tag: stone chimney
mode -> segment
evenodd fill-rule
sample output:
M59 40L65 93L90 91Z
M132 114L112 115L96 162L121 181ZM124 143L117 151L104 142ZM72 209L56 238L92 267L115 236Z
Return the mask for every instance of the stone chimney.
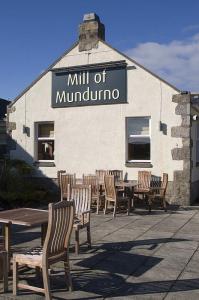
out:
M104 24L101 23L99 17L94 13L90 13L85 15L84 16L83 21L84 22L79 25L79 51L87 51L92 49L93 48L97 48L99 39L104 40L105 40L105 29Z

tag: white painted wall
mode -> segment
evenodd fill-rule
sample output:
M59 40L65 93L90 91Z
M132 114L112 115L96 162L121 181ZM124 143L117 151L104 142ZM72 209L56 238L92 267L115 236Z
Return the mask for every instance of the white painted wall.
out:
M77 46L73 49L58 62L53 68L57 68L107 62L111 61L126 60L128 66L136 66L136 69L128 70L128 104L88 106L69 108L51 108L51 71L46 74L19 99L14 104L17 110L9 115L10 121L17 123L17 128L12 133L13 138L17 141L18 145L17 149L11 152L11 157L23 159L33 163L35 157L34 140L34 123L41 121L55 121L55 167L46 167L40 168L40 175L44 175L50 177L56 177L57 170L61 169L65 169L69 172L76 173L78 177L85 173L94 173L96 169L121 169L128 174L128 179L136 179L137 175L138 169L125 167L125 117L136 116L151 116L151 130L152 140L151 145L152 169L150 169L154 175L161 175L163 171L169 173L169 181L173 181L173 170L182 170L183 166L181 161L173 161L171 155L171 149L182 146L181 139L175 138L171 138L171 127L181 125L181 116L175 116L175 110L176 104L172 102L172 95L178 93L174 89L142 68L133 63L104 43L99 41L99 47L91 51L79 52ZM160 120L167 125L167 135L163 135L159 130L159 124ZM23 125L30 127L30 138L23 134Z

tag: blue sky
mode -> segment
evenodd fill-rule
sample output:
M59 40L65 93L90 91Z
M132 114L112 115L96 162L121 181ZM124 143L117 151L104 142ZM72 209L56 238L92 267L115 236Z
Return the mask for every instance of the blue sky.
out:
M13 99L25 88L55 60L77 40L78 34L78 25L82 22L83 14L91 12L96 12L106 27L106 41L114 47L135 59L142 64L182 90L188 90L199 92L199 22L198 18L199 4L198 0L109 0L0 0L0 98Z

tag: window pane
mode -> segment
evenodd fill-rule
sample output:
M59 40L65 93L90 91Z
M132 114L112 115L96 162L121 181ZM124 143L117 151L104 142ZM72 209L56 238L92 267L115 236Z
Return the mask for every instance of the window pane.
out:
M54 160L54 141L44 140L40 141L38 141L38 159L41 160Z
M48 138L50 137L54 137L54 125L53 123L50 123L46 124L39 124L38 127L38 137L44 137Z
M133 135L149 135L149 118L141 117L137 117L133 118L129 118L128 121L127 127L128 132L128 136Z
M150 160L150 139L148 138L140 139L136 138L136 139L129 141L128 146L128 160Z

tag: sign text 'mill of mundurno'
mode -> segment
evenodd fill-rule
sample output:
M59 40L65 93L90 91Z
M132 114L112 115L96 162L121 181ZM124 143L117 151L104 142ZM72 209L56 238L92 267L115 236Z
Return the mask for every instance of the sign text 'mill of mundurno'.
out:
M68 107L75 106L96 105L126 103L126 68L123 66L118 66L114 68L94 69L69 72L65 71L60 72L54 71L52 73L52 107Z

